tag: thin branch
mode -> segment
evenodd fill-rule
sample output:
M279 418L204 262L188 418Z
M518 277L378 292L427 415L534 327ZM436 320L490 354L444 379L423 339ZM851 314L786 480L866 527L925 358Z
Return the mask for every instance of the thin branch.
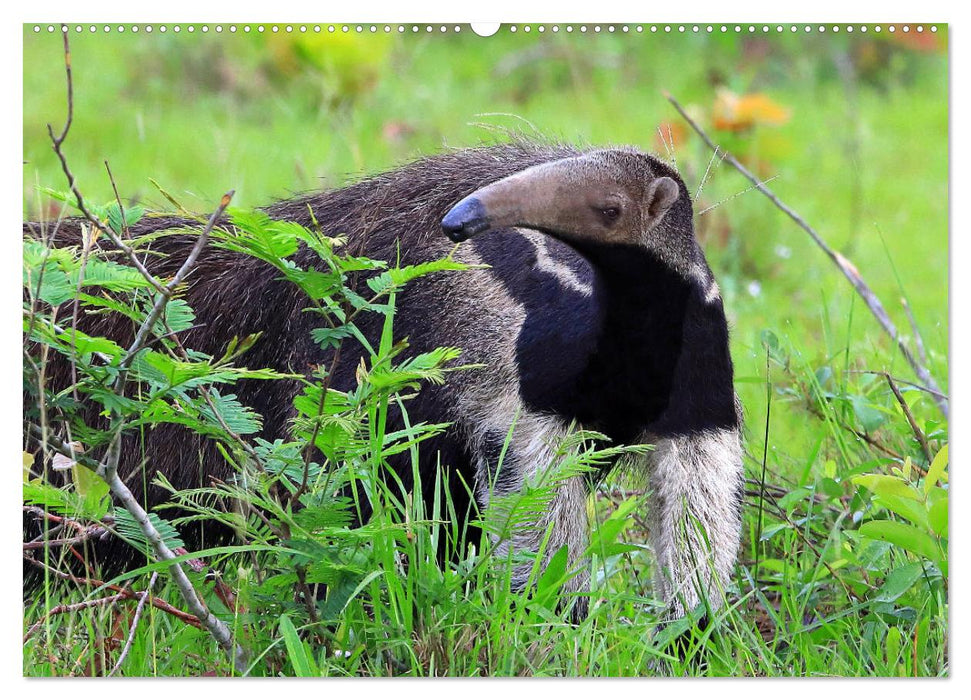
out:
M329 391L334 373L340 361L343 342L339 341L329 370L321 386L321 394L317 409L313 430L310 438L305 447L302 479L300 485L291 498L291 502L296 502L308 487L309 471L310 464L325 408L327 395Z
M42 569L59 578L81 586L89 586L95 588L103 587L109 590L119 593L127 599L137 599L139 595L129 589L113 584L106 584L98 579L77 577L71 574L63 572L31 556L24 555L23 560L31 565ZM198 618L191 614L176 608L163 600L152 597L149 602L155 608L199 629L205 628Z
M75 177L69 166L62 147L73 122L73 85L71 65L71 56L67 31L63 31L63 38L67 85L68 114L63 128L59 136L55 136L53 128L49 123L47 126L53 149L59 160L78 208L86 219L98 230L102 231L109 237L113 244L125 253L129 258L134 266L142 275L157 291L162 292L164 288L135 256L133 250L123 242L110 227L99 220L89 211L77 186Z
M856 374L868 374L880 376L891 376L896 383L906 385L935 396L947 399L948 395L940 391L934 390L920 384L891 375L887 372L882 370L860 370L848 369L844 372Z
M208 241L212 229L231 201L235 191L231 190L221 197L219 205L210 217L207 223L186 259L169 283L160 290L159 295L152 309L140 326L134 340L119 364L119 371L112 385L113 389L117 390L123 387L130 366L135 356L143 349L148 337L165 308L173 293L191 270Z
M229 653L238 672L245 674L247 668L246 654L242 647L234 642L232 633L226 625L209 611L195 590L182 567L149 518L147 513L117 473L117 451L108 457L116 462L114 470L102 463L91 464L92 460L79 456L78 463L92 470L106 481L114 497L135 519L159 561L169 562L169 571L191 611L202 623L219 644ZM55 435L47 434L47 443L55 451L75 458L69 445ZM44 431L32 423L27 426L35 437L41 438ZM116 438L111 447L120 444L120 440Z
M39 620L27 630L23 637L23 643L25 643L47 622L50 617L60 614L74 612L92 607L105 606L110 605L124 598L124 594L119 593L110 596L89 600L82 601L77 603L58 605L52 608Z
M777 207L787 215L812 238L815 243L836 265L857 291L881 326L898 348L915 373L925 385L940 393L938 386L928 369L915 358L900 335L877 296L864 280L854 265L840 253L829 246L826 242L801 216L782 201L732 155L726 152L724 159L745 177ZM673 96L665 93L667 99L709 147L713 149L719 148ZM948 400L935 394L935 403L947 419L948 413Z
M40 539L33 541L23 543L23 550L27 551L32 550L50 547L65 546L73 546L92 539L96 539L101 537L108 533L108 529L98 526L93 526L85 529L81 534L76 536L67 538L47 539Z
M865 432L859 431L838 418L834 416L834 420L839 427L850 432L865 443L889 456L902 462L905 459L903 455L880 442ZM825 415L813 405L808 405L807 410L813 415L821 420L826 420Z
M146 588L142 593L139 600L135 611L126 643L114 666L108 674L108 677L112 676L118 671L128 654L132 646L139 621L146 602L155 583L159 573L154 571Z
M763 518L767 461L767 457L769 445L772 396L772 385L770 377L770 355L768 343L766 346L765 366L766 376L765 380L766 396L766 413L764 435L764 440L759 493L759 504L757 526L757 534L755 550L754 577L758 579L758 572L761 547L757 544L761 542L763 527Z
M886 379L895 397L902 409L909 423L923 450L926 459L926 463L930 465L933 459L933 455L927 442L926 437L920 429L907 403L889 373L885 373Z

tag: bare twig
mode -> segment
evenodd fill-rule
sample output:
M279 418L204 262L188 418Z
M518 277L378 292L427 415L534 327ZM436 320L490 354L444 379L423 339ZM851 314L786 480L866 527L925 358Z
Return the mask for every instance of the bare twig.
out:
M42 539L23 543L22 548L26 551L50 547L65 546L73 546L92 539L96 539L108 533L108 529L98 526L92 526L85 529L81 534L68 538Z
M124 594L119 593L114 595L95 599L82 601L77 603L58 605L52 608L39 620L27 630L23 637L23 642L26 643L47 621L50 617L60 614L74 612L92 607L105 606L110 605L124 598Z
M55 451L75 459L78 463L92 470L105 480L114 496L135 519L159 561L169 562L169 571L190 609L220 645L231 655L235 668L241 673L245 673L247 668L246 655L242 647L234 642L232 633L225 624L211 613L200 598L171 550L150 520L147 513L117 473L117 452L110 453L109 459L115 460L114 470L102 463L92 464L93 460L72 453L70 446L53 434L47 434L47 444ZM29 430L36 438L42 438L43 432L39 426L29 423ZM120 440L116 438L112 446L120 444Z
M127 599L137 599L139 595L129 589L113 584L108 584L97 579L89 578L82 578L61 571L42 561L36 559L32 556L24 555L23 560L31 565L42 569L59 578L78 585L96 588L102 587L120 594ZM199 629L204 629L203 625L196 616L176 608L164 601L153 597L149 602L155 608Z
M898 384L903 384L912 387L929 394L946 399L948 395L940 391L931 389L923 385L894 376L890 375L893 380ZM886 376L890 374L882 370L862 370L846 369L844 372L854 374L867 374L881 376Z
M761 540L763 528L763 513L764 509L767 457L769 445L772 393L772 386L770 376L770 354L768 344L765 344L765 367L766 375L765 379L766 397L766 411L763 452L761 468L759 495L759 503L755 552L754 576L757 580L761 549L758 545Z
M782 201L732 155L726 152L724 159L745 177L777 207L787 215L801 228L808 233L817 246L831 259L850 282L881 326L898 348L921 382L935 391L935 402L946 418L948 414L948 400L941 395L937 384L927 368L917 360L904 342L897 329L889 317L883 305L852 263L840 253L829 246L826 242L801 216ZM672 95L664 95L682 117L712 150L719 148Z
M909 423L923 450L928 465L932 463L933 456L925 436L919 427L907 403L896 384L888 372L884 375L897 401L901 407Z
M338 342L330 368L321 385L321 395L318 403L315 422L311 436L305 448L303 470L301 484L291 498L291 502L296 502L306 490L308 485L309 469L315 443L319 431L322 415L323 417L327 397L335 370L340 361L343 342Z
M214 638L229 654L238 672L246 674L246 653L235 641L229 628L206 608L176 558L150 520L147 513L118 474L124 418L117 416L112 425L114 437L108 448L105 461L99 462L75 453L68 444L44 428L29 423L28 430L45 445L69 456L77 463L94 471L107 483L113 496L135 519L158 559L168 562L170 574L192 611ZM73 122L73 86L68 31L63 36L67 85L68 112L64 127L59 136L55 136L53 128L47 125L52 144L80 211L96 230L103 231L158 293L155 304L140 326L133 342L119 364L119 371L112 384L112 389L123 392L128 371L135 357L143 347L172 294L191 270L206 244L211 230L230 202L233 192L224 195L183 264L167 285L163 285L147 270L134 253L110 227L93 216L86 206L63 150L63 145Z
M124 647L111 671L107 674L109 677L113 675L118 671L128 654L132 646L139 621L146 602L156 581L159 573L154 571L145 590L141 594L131 624L130 630Z
M189 254L173 278L161 289L153 307L140 326L132 343L119 364L119 370L112 385L113 389L117 390L123 387L130 365L134 358L143 348L149 336L175 290L182 282L193 267L206 244L213 227L221 216L230 202L235 191L231 190L222 196L217 208L210 217ZM129 257L134 260L134 253Z
M891 457L900 461L904 461L904 456L898 452L888 447L868 434L864 432L857 430L834 416L834 420L839 427L850 432L865 443ZM823 413L814 406L810 405L806 408L810 413L822 420L826 419Z

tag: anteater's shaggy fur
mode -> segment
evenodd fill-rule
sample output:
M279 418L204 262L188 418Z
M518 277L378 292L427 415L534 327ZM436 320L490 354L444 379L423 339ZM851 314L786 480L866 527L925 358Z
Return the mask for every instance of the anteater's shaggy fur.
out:
M346 235L352 252L409 265L445 256L454 246L442 233L442 220L455 204L487 185L540 164L592 154L594 172L630 180L637 192L653 178L671 178L677 185L674 201L644 246L591 242L566 244L556 230L504 228L483 234L456 250L457 259L492 266L461 273L439 273L416 281L398 297L395 335L408 338L409 352L420 353L446 344L463 348L462 362L482 364L487 368L454 374L444 386L426 386L408 406L411 421L452 422L453 429L421 446L421 479L432 479L437 464L460 474L483 505L493 492L509 492L552 457L550 446L576 421L621 443L649 441L657 446L641 465L653 491L650 506L651 538L659 564L658 590L676 614L705 595L717 603L733 562L738 541L741 474L739 429L725 317L717 287L693 235L691 197L675 171L655 158L629 150L587 152L568 147L520 143L445 153L340 189L283 201L266 208L270 216L311 226L313 217L328 235ZM245 355L245 365L306 374L331 358L310 339L318 318L300 311L307 305L300 291L263 262L209 246L189 279L185 298L196 313L197 325L180 336L185 346L219 356L231 338L261 331L262 339ZM137 470L142 454L147 457L146 483L158 469L180 488L228 478L232 472L212 443L173 425L148 430L141 446L133 436L123 448L122 475ZM563 487L540 526L553 523L549 551L566 544L574 561L585 543L587 484L576 478ZM233 389L239 399L262 415L264 438L286 436L297 381L243 381ZM162 277L174 274L195 238L177 235L158 238L150 269ZM133 338L130 320L104 316L84 321L85 332L108 336L125 347ZM332 385L339 390L353 387L362 350L346 342ZM136 235L198 223L173 217L146 216L133 228ZM78 223L69 220L58 227L57 246L78 244ZM381 317L364 315L359 326L368 338L379 337ZM510 547L536 548L538 535L534 531L518 533ZM514 418L517 426L500 472L495 474L496 461ZM67 381L67 367L54 367L49 381L57 388ZM299 266L314 266L314 254L304 248L296 254ZM149 486L148 503L166 498L161 489ZM461 513L465 489L452 489ZM399 475L409 487L411 468L402 468ZM579 574L571 588L582 589L586 574ZM568 178L582 195L583 178ZM128 482L140 495L142 478Z

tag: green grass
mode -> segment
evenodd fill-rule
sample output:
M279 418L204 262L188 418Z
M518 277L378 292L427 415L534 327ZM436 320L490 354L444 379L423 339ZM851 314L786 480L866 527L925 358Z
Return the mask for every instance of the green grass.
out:
M95 203L113 199L103 162L108 159L123 196L157 209L171 208L150 182L152 178L191 210L210 211L225 190L236 189L235 205L254 208L295 191L339 184L423 154L497 138L497 126L592 144L628 143L664 154L657 125L679 119L662 95L666 89L708 124L718 82L739 93L763 92L792 112L788 123L740 134L711 131L763 177L778 176L768 185L857 266L912 344L910 326L899 300L906 295L927 345L929 369L947 391L948 109L946 49L918 52L884 37L838 36L510 35L481 39L466 31L458 36L275 37L196 35L72 35L76 118L66 150L83 192ZM947 587L930 571L895 597L886 592L891 574L921 559L898 547L861 538L858 524L884 512L849 481L856 474L899 470L905 456L926 469L926 459L884 379L860 371L884 371L912 381L913 375L846 281L800 230L756 191L741 177L723 162L706 182L695 211L728 200L698 219L699 234L723 292L730 321L738 387L746 412L749 489L757 492L763 454L774 500L749 499L733 602L710 631L695 634L684 660L669 654L651 596L649 552L641 550L598 563L610 571L595 585L589 618L573 627L553 605L512 594L492 566L442 571L429 553L437 525L415 527L415 540L375 540L373 559L384 563L383 575L349 603L337 626L301 630L306 651L288 641L278 618L238 621L250 649L264 654L253 673L290 675L302 669L330 675L907 675L947 675ZM36 186L66 189L45 131L48 121L58 129L65 115L63 56L59 36L24 32L24 217L51 210ZM25 675L65 675L97 670L104 638L129 629L108 608L55 615L24 647ZM229 674L229 665L206 634L149 607L121 673L129 675ZM947 425L925 394L904 388L910 408L935 451L948 441ZM697 137L687 137L674 152L689 188L696 191L711 158ZM25 606L25 630L55 605L79 602L91 592L55 589ZM611 483L590 504L601 520L621 501ZM217 565L245 599L250 581L232 560ZM833 58L851 57L857 72L842 79ZM620 535L634 543L645 540L635 520ZM765 331L777 339L766 375ZM178 606L178 594L162 580L159 594ZM772 404L766 446L767 378ZM883 451L850 432L867 432ZM108 668L118 647L108 644Z

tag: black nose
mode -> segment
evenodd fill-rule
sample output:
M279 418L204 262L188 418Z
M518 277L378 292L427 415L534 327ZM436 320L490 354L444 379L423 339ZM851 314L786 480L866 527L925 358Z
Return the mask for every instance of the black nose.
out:
M489 223L485 208L477 198L469 197L462 200L451 209L442 220L441 225L444 233L454 242L461 242L489 228Z

